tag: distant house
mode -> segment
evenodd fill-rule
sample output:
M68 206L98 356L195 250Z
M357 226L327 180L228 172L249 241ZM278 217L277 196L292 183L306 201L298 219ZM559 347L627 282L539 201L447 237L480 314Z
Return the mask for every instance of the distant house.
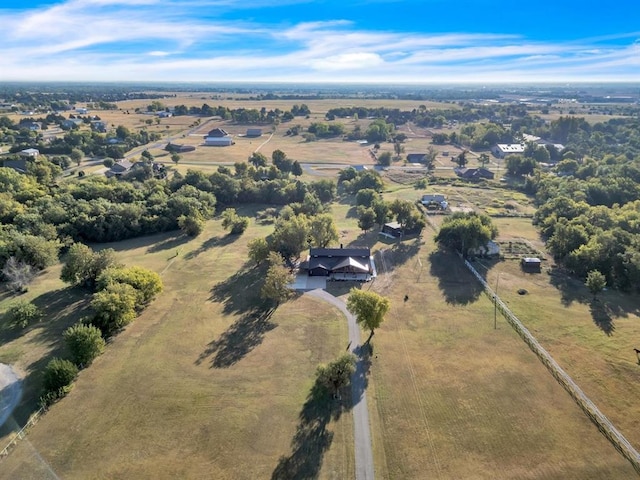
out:
M381 235L392 238L398 238L402 237L406 235L410 235L420 233L420 229L414 229L412 230L408 229L404 229L400 223L396 222L390 222L385 224L380 232Z
M262 136L262 129L256 128L249 128L246 133L246 137L258 137Z
M81 126L83 124L83 120L74 118L72 119L67 119L61 122L61 127L64 129L72 129L72 128Z
M208 132L207 136L205 136L205 146L229 146L234 143L232 137L224 130L220 128L216 128Z
M410 153L408 154L407 155L407 162L412 163L424 163L425 159L426 153Z
M132 168L134 164L128 160L124 159L116 162L105 174L108 178L120 176L127 174Z
M76 107L75 109L76 113L86 115L88 113L88 109L86 108L80 108Z
M526 142L531 142L536 144L545 146L550 145L554 147L559 151L564 150L565 146L562 144L555 143L545 140L540 137L534 135L526 134L522 134L523 138Z
M166 151L168 151L176 153L185 153L189 152L197 150L196 149L196 147L191 145L186 145L170 143L165 148Z
M541 259L534 257L526 257L521 259L521 267L523 271L530 273L541 273Z
M446 210L448 207L448 203L445 196L441 194L426 194L422 196L421 201L422 205L429 209L435 209Z
M470 180L491 179L495 177L494 173L484 168L455 168L454 170L457 176L461 178Z
M496 157L500 158L504 158L508 155L513 154L524 154L525 145L522 143L515 143L513 144L498 144L492 147L492 152Z
M27 129L31 131L36 131L41 130L42 127L40 123L38 122L28 120L26 121L20 122L19 127Z
M375 276L376 272L372 256L369 248L311 248L307 262L308 276L322 276L329 277L334 280L343 280L368 281Z
M31 158L36 158L40 153L38 149L33 148L29 148L19 152L20 157Z

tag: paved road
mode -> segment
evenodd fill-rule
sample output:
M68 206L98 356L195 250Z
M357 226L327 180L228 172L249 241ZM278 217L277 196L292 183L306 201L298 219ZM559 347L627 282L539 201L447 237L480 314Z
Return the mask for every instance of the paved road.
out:
M355 462L356 480L374 480L374 468L370 428L365 383L367 370L364 361L360 358L356 365L356 371L352 377L351 385L354 402L353 409ZM305 293L326 301L341 310L347 319L349 338L349 350L353 353L360 344L360 331L354 316L348 311L343 301L323 290L317 289Z

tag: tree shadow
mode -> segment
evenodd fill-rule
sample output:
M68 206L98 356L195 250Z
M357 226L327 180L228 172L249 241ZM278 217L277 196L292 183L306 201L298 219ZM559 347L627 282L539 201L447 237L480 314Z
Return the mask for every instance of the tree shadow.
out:
M593 298L589 305L590 313L594 322L607 336L611 336L615 330L615 326L613 322L612 312L608 305Z
M337 402L316 380L299 415L299 423L291 443L292 453L287 457L281 457L271 476L271 480L312 479L318 477L324 455L331 445L333 440L333 433L327 430L327 426L332 418L339 418L342 410L342 404Z
M349 243L347 247L350 248L356 248L365 246L371 249L379 240L380 242L378 231L379 230L375 229L367 232L362 232L358 235L357 239Z
M229 277L225 280L213 286L209 300L223 304L223 313L228 314L241 314L254 309L263 310L271 306L260 297L260 291L266 270L264 267L258 267L248 268L245 266Z
M357 207L355 206L351 206L347 211L346 215L344 216L347 218L358 218L357 209Z
M156 253L161 251L175 249L189 241L188 235L181 234L181 235L173 237L168 238L160 242L155 243L147 248L147 253Z
M483 291L483 287L462 262L460 258L453 253L438 250L433 252L429 255L430 270L430 274L434 277L438 279L438 285L444 296L446 303L454 305L466 305L474 302L479 298Z
M587 301L584 295L584 285L573 278L566 272L560 268L556 267L549 270L550 281L551 285L555 287L560 292L562 305L566 307L570 306L573 302L584 303Z
M278 326L269 320L276 308L251 311L238 319L216 340L210 342L195 362L198 365L202 364L207 358L212 357L211 364L212 368L227 368L233 365L243 358L262 342L267 332Z
M356 356L356 370L352 376L350 389L343 389L340 396L336 398L328 393L326 389L316 380L299 415L299 423L291 443L292 453L286 457L281 457L272 475L272 480L308 479L318 478L324 455L331 445L333 438L333 433L327 430L328 422L338 420L344 412L352 409L354 405L358 403L366 391L371 363L372 347L369 343L356 347L353 352Z
M192 259L214 247L219 247L227 245L233 242L239 238L239 235L233 235L229 234L224 236L212 237L204 241L200 247L190 252L185 255L185 259L189 260Z

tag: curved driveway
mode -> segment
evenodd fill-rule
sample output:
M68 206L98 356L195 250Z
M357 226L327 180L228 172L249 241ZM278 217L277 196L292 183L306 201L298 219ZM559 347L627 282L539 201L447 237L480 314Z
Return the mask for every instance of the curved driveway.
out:
M357 360L355 372L352 377L351 385L353 401L354 440L356 480L374 480L374 469L368 409L365 390L366 382L367 368L365 364L366 360L356 355ZM344 302L323 290L317 289L304 293L328 302L338 308L344 314L347 319L349 339L349 351L355 354L355 350L360 346L360 331L354 316L348 311Z

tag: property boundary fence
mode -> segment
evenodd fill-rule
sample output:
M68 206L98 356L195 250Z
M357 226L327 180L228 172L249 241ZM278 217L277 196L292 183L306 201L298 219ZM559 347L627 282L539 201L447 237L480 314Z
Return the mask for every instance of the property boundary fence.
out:
M4 448L0 453L0 461L7 457L13 447L22 439L26 436L27 430L37 422L41 416L45 413L46 409L42 407L32 415L28 421L19 432L17 432L8 444Z
M571 396L602 433L612 444L632 465L640 476L640 454L585 394L580 388L543 347L539 344L537 340L500 299L483 278L468 261L464 260L465 265L483 286L485 292L508 322L547 368L553 376Z

